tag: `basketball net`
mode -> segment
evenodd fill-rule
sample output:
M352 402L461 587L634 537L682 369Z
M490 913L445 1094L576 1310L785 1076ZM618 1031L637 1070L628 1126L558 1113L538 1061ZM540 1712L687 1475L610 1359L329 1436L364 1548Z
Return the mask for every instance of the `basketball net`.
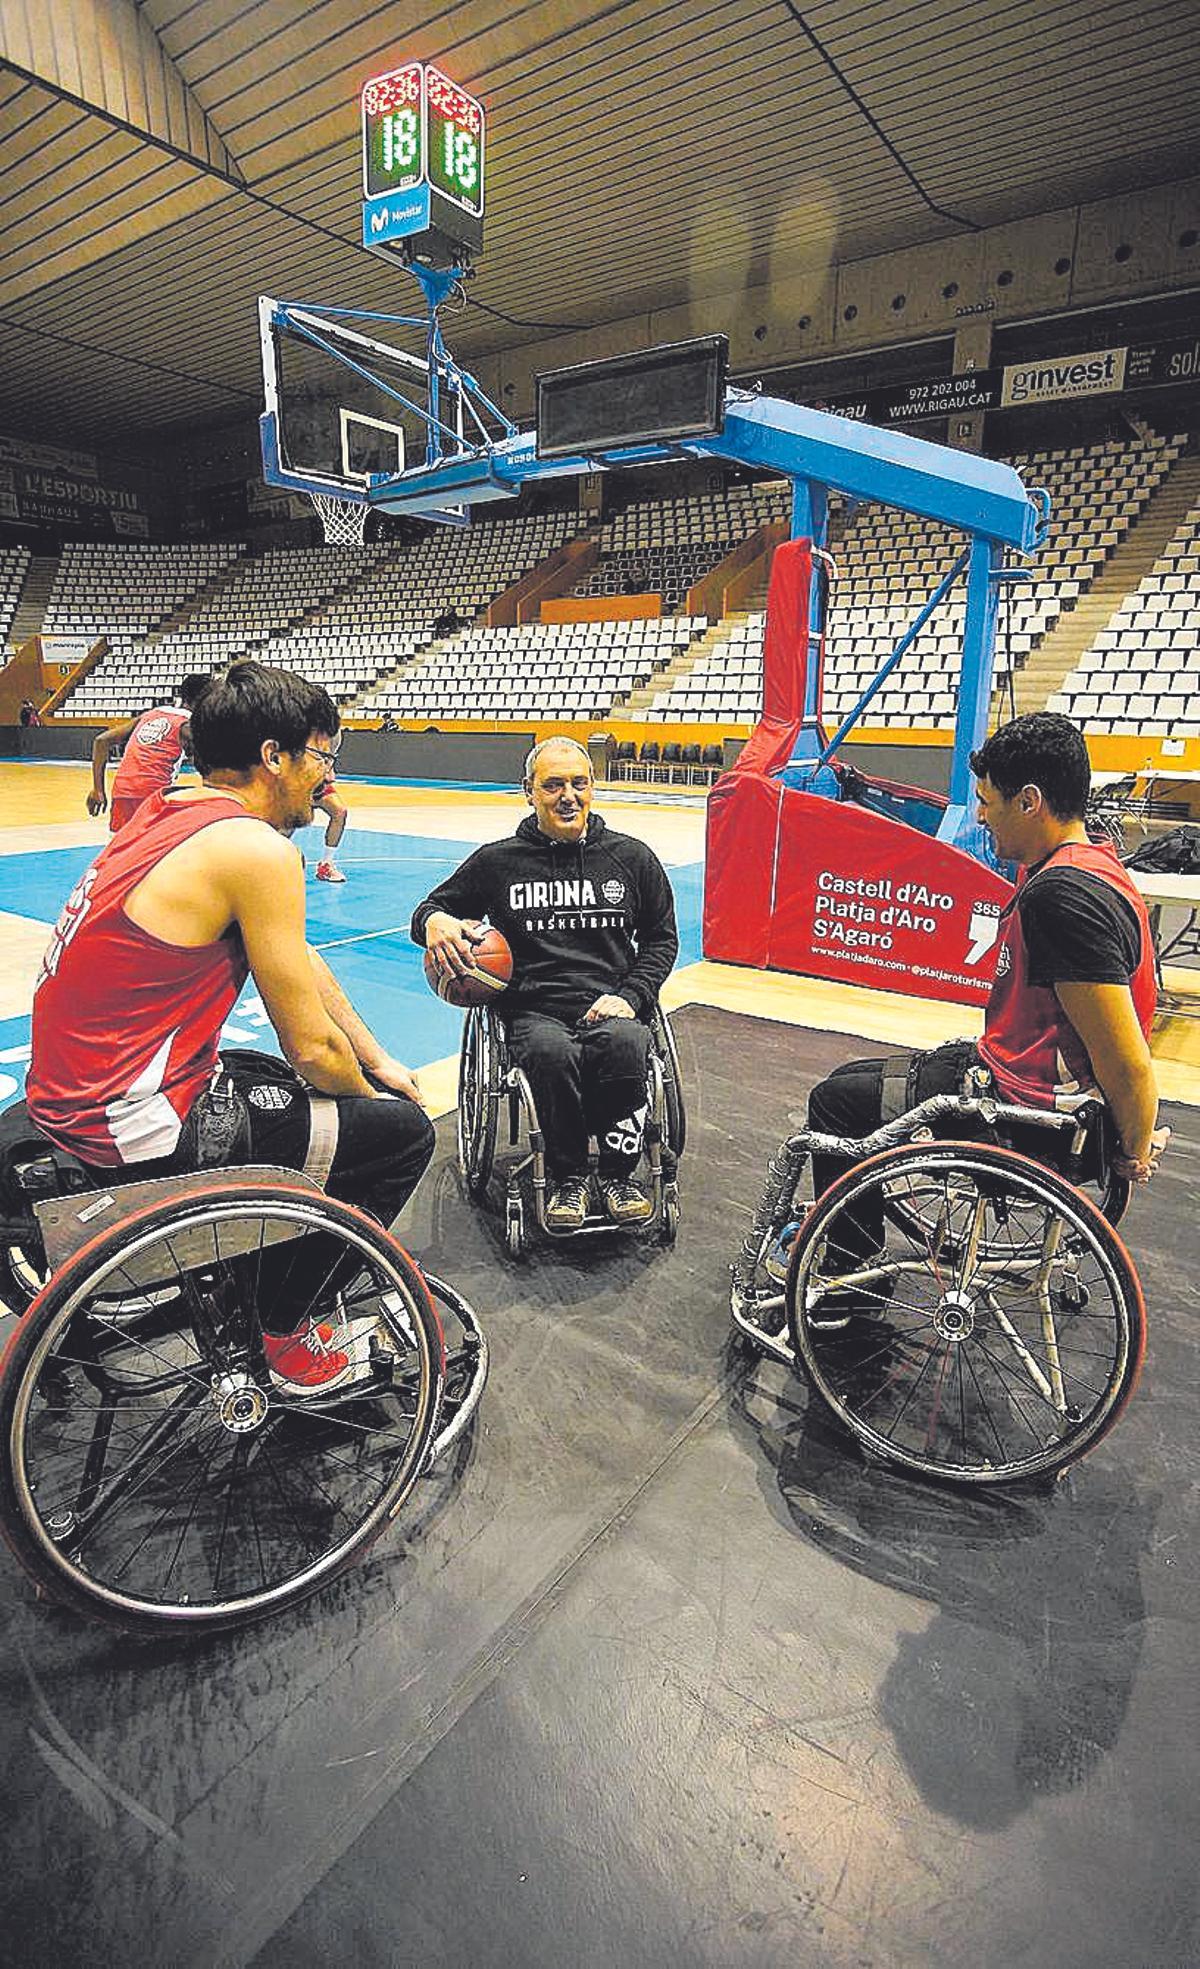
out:
M362 545L366 519L370 509L366 501L350 501L314 489L307 494L322 523L325 544Z

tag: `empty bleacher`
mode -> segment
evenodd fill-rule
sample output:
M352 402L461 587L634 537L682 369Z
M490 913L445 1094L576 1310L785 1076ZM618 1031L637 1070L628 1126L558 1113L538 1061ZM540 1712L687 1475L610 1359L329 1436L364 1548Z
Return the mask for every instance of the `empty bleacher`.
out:
M1014 459L1028 485L1045 485L1054 505L1049 539L1030 568L1031 580L1013 587L1000 609L997 672L1020 664L1036 648L1064 609L1071 607L1136 519L1180 452L1182 439L1145 438ZM866 506L847 520L833 550L839 574L830 599L826 639L825 706L827 722L835 723L849 711L962 549L962 538L921 519L886 507ZM965 601L961 582L933 616L872 702L869 721L901 729L948 726L955 716ZM655 697L646 715L655 721L751 722L761 703L763 613L751 611L699 657L692 671Z
M355 709L369 716L386 713L401 719L519 721L605 717L616 699L645 683L707 626L707 619L683 616L631 621L548 624L536 623L510 628L475 627L440 643L369 693Z
M46 607L43 623L44 633L87 637L144 635L169 618L246 552L238 542L161 545L125 543L71 543L64 549Z
M1136 590L1127 597L1048 704L1078 720L1087 732L1099 734L1138 732L1150 737L1200 737L1200 505L1191 509Z
M412 545L321 546L248 557L234 549L224 565L206 573L207 585L181 606L172 598L169 626L160 612L157 628L141 633L120 617L127 595L102 562L103 582L92 564L91 628L108 635L109 655L72 693L61 715L82 719L115 720L168 695L182 674L212 670L244 654L292 668L320 683L345 704L432 639L438 620L451 610L468 619L574 533L578 516L560 511L516 520L486 521L464 529L430 528ZM161 577L153 605L164 599Z
M0 649L6 648L8 636L17 608L31 557L28 549L22 546L0 548Z
M321 609L312 619L270 639L259 653L264 661L279 662L319 681L340 701L347 702L431 642L440 620L451 612L468 622L499 594L549 556L578 530L577 514L555 511L525 518L476 522L466 529L432 528L415 544L383 555L353 588Z
M599 560L573 592L579 597L595 598L639 592L661 594L666 614L681 612L689 589L767 520L786 518L790 499L785 487L771 483L712 491L690 496L631 503L604 523L597 536Z

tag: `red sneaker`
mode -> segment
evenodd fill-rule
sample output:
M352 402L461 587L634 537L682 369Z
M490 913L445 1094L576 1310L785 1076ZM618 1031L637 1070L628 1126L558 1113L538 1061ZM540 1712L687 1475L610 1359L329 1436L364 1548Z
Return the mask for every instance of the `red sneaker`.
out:
M264 1352L272 1383L280 1390L301 1398L328 1394L370 1372L369 1333L361 1334L345 1324L310 1320L289 1335L263 1334Z
M325 859L318 863L315 873L318 880L333 883L344 883L347 878L332 860Z

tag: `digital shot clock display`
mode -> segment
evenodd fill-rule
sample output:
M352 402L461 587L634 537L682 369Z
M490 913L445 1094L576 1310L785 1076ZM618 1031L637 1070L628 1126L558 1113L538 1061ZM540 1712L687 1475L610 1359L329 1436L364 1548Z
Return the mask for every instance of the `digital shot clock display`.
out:
M484 197L485 111L481 103L430 63L411 62L368 79L361 91L363 201L363 242L369 249L397 259L425 258L450 263L481 248Z

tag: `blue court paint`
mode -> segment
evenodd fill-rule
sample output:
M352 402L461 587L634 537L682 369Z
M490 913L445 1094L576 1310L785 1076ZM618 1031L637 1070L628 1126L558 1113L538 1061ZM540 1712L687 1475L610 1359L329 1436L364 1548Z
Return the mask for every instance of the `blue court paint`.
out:
M349 879L339 886L314 879L322 835L318 827L296 837L307 858L308 939L322 951L351 1002L387 1049L414 1069L458 1052L462 1014L438 1000L424 983L422 953L409 941L408 926L414 906L471 852L470 843L373 831L350 832L337 857ZM97 850L76 848L0 858L0 909L50 925ZM698 961L701 955L702 863L669 869L680 927L680 966ZM0 1110L21 1095L28 1057L29 1017L0 1021ZM275 1034L251 984L226 1025L222 1043L279 1053Z

